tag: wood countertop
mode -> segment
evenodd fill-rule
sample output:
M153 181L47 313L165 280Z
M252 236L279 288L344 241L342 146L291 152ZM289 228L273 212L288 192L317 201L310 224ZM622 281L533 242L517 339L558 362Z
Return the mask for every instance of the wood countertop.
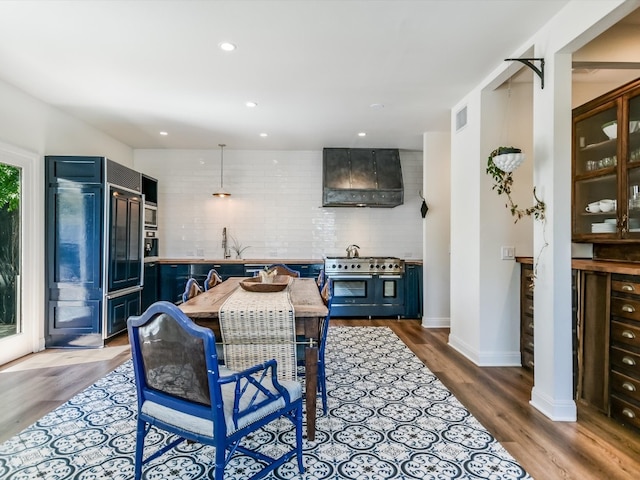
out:
M154 261L155 263L164 264L242 264L265 264L270 265L275 263L292 264L323 264L325 259L214 259L192 258L160 258ZM413 264L422 265L423 261L416 259L412 259L410 260L405 260L405 264Z
M587 258L573 258L571 264L573 269L603 272L623 274L634 275L640 275L640 264L636 263L611 261L594 260ZM533 264L533 260L532 257L516 257L516 261L519 263L528 264Z
M165 264L242 264L265 264L270 265L275 263L294 264L319 264L325 261L322 259L215 259L193 258L160 258L155 262Z

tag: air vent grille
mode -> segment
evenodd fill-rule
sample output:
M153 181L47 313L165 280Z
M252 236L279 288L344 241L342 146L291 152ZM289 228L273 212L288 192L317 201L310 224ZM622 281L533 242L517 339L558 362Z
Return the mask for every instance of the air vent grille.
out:
M456 113L456 131L459 131L466 126L467 122L467 105L460 110Z
M107 160L107 182L119 186L133 190L137 192L141 192L141 174L125 166L111 160Z

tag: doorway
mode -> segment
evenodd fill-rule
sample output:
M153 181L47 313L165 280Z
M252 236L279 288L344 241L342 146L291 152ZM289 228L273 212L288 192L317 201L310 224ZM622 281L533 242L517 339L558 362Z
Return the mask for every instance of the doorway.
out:
M44 236L42 218L43 190L38 166L42 163L38 155L0 142L0 365L42 348L44 330L42 308L44 267L43 269Z

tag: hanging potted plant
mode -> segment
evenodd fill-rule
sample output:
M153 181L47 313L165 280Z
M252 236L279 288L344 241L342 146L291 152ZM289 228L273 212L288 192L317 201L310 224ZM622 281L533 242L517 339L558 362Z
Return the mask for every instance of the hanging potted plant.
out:
M499 195L506 194L508 203L505 206L510 209L511 213L515 218L514 223L525 216L531 216L535 219L543 222L543 235L544 243L535 259L532 274L530 287L533 287L537 276L538 265L540 257L543 251L548 245L545 233L545 216L546 204L537 197L535 186L533 189L533 194L535 201L534 206L524 209L520 208L512 199L511 194L513 183L513 178L512 171L516 169L524 160L524 155L519 148L511 147L499 147L491 152L488 158L486 172L493 178L494 182L492 189L496 191Z
M533 206L525 209L520 208L512 199L511 194L513 183L512 171L516 169L524 160L524 155L519 148L511 147L499 147L491 152L488 158L486 173L492 177L495 183L492 187L499 195L506 194L508 202L505 206L510 209L511 213L515 218L514 224L524 216L532 216L538 220L544 220L546 204L538 198L534 187L533 192L535 203Z

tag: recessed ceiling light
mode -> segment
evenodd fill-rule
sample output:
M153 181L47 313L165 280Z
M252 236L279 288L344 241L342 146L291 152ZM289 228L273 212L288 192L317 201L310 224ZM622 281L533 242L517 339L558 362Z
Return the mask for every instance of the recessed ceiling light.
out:
M165 131L161 131L158 133L162 136L167 136L168 134L169 133Z
M370 108L375 109L380 109L384 108L384 105L380 103L374 103L370 105Z
M266 133L260 133L260 136L263 137L268 137L268 134Z
M236 49L236 45L232 43L228 42L222 42L218 45L221 50L229 52L234 50Z
M366 132L359 132L358 135L360 137L364 137L366 136Z
M245 104L247 107L252 108L256 107L258 104L255 102L251 101L247 101Z

